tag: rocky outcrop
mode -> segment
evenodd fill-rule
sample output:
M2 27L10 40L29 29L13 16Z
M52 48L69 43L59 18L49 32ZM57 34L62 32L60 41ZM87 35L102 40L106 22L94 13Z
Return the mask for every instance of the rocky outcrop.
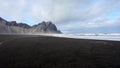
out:
M44 21L36 25L30 26L24 23L18 23L15 21L13 21L9 22L0 17L0 34L36 34L47 33L45 34L50 33L60 33L62 32L58 30L56 26L56 25L49 21L50 22L46 22Z

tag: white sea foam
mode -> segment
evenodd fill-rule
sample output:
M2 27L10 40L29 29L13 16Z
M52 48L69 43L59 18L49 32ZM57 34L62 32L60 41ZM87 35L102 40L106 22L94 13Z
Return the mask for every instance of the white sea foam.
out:
M90 39L103 40L107 40L120 41L120 34L47 34L47 36L51 36L60 37L70 38L81 39Z

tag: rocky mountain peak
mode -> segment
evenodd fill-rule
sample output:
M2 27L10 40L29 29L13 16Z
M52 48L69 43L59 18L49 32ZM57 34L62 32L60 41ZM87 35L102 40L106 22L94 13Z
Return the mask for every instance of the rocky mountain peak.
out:
M42 22L36 25L33 26L36 26L43 25L47 26L53 23L50 21L47 22L43 21Z
M25 28L30 28L32 27L27 24L23 23L18 23L18 25L17 26Z
M46 24L47 26L53 24L51 21L47 21Z
M9 26L14 26L26 28L30 28L30 26L24 23L18 23L15 21L11 21L5 24Z
M58 30L57 29L57 28L55 24L54 24L50 21L44 22L46 21L42 21L42 22L38 24L33 26L35 29L36 27L36 31L39 31L45 33L62 33Z
M11 26L17 26L17 22L15 21L11 21L7 23L6 24L6 25Z

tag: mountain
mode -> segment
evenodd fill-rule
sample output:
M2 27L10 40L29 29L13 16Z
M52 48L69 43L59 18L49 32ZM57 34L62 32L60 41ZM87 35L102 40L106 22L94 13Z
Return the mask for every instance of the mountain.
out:
M45 33L46 34L51 33L55 33L56 34L57 33L58 34L62 32L58 30L55 24L54 24L50 21L46 22L44 21L36 25L30 26L28 24L22 23L18 23L15 21L10 21L10 22L0 17L0 34L40 34Z

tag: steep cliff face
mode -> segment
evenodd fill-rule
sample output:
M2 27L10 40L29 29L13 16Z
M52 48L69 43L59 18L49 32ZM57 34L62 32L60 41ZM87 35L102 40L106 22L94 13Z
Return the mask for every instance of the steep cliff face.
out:
M46 22L44 21L36 25L32 26L30 26L24 23L18 23L15 21L13 21L9 22L5 20L2 18L0 18L0 34L36 34L47 33L45 34L50 33L61 33L61 31L59 31L55 25L56 24L54 24L51 22Z
M57 27L55 26L56 25L51 22L47 22L43 21L44 22L37 24L39 25L35 25L31 28L33 33L35 32L48 33L61 33L58 29L57 31Z

